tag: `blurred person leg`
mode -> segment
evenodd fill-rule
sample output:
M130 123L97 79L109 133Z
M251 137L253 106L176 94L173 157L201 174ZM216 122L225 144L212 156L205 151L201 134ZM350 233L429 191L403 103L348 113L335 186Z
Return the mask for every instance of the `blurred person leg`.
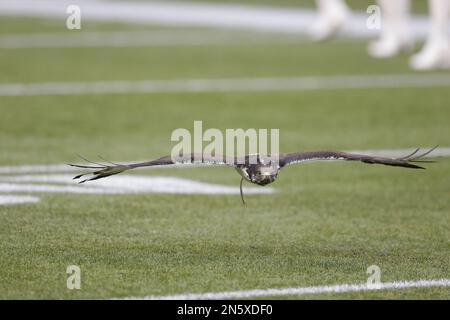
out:
M369 43L368 51L371 56L377 58L386 58L394 56L402 52L412 50L413 46L413 41L410 33L409 22L410 0L378 0L382 13L382 31L379 39Z
M429 6L431 22L431 28L424 46L422 50L410 59L410 65L413 69L418 70L446 69L450 69L450 42L448 33L450 10L450 0L428 0Z
M310 32L311 37L316 41L321 41L326 40L335 36L343 27L350 13L350 11L347 6L344 0L316 0L316 4L318 11L318 17L311 29Z

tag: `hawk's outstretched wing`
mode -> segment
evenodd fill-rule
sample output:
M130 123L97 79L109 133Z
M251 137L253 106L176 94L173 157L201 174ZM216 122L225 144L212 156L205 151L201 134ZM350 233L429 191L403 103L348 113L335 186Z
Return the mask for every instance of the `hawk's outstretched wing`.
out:
M251 157L257 157L257 155L248 156L240 158L236 157L228 157L220 155L212 157L204 157L200 154L189 154L174 160L173 160L171 156L165 156L151 161L128 164L121 164L115 163L103 164L90 161L80 156L84 160L90 163L90 165L67 164L74 167L93 170L93 171L75 176L74 180L78 179L82 177L89 176L85 179L80 181L79 183L95 180L117 174L135 168L157 166L162 166L182 164L205 165L221 165L235 167L241 163L248 163Z
M436 146L425 153L417 155L417 153L421 148L417 148L413 153L403 157L397 158L380 157L336 151L321 151L303 152L291 153L281 157L279 161L281 167L283 167L292 164L308 161L321 160L335 160L358 161L371 164L379 164L418 169L426 169L413 163L419 163L434 162L420 159L427 155L437 148Z

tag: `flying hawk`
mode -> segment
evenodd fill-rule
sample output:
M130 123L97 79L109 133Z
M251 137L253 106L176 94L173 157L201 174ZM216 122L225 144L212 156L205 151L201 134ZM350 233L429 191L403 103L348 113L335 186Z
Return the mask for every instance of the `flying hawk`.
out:
M242 184L244 180L262 186L272 183L276 180L281 169L289 165L307 161L324 160L335 160L358 161L370 164L378 164L417 169L426 169L413 163L421 163L434 162L421 159L435 150L437 146L435 147L421 154L418 154L419 148L407 156L396 158L381 157L337 151L321 151L297 152L279 156L278 161L273 161L273 158L261 156L257 154L253 155L249 155L240 158L236 157L232 158L223 156L208 157L195 154L191 154L181 157L177 161L173 161L171 156L165 156L158 159L149 161L129 164L120 164L107 161L110 164L103 164L90 161L82 157L81 158L93 165L68 164L78 168L93 169L93 171L75 176L74 180L90 175L89 177L78 182L80 183L96 180L120 173L128 170L143 167L160 166L184 164L221 165L233 167L241 174L240 191L242 201L245 205L242 188Z

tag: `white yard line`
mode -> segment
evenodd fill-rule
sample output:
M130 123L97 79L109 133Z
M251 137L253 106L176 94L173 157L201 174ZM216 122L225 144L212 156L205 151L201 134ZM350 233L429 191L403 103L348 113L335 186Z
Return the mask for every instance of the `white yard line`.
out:
M192 92L196 93L203 92L248 92L271 91L291 91L316 90L390 88L435 87L450 87L450 74L436 74L391 74L369 75L345 75L290 77L270 78L243 78L209 79L163 80L115 81L69 82L18 83L6 84L0 84L0 96L54 95L114 94L137 93L177 93Z
M91 182L88 184L78 184L72 180L73 175L48 174L37 174L33 175L28 175L8 176L0 175L0 206L27 203L32 203L39 202L39 197L18 195L14 194L21 193L32 194L54 193L115 195L118 194L152 194L156 193L177 194L225 195L238 195L240 192L238 186L231 186L208 183L175 177L125 175L113 177L107 181L100 180ZM244 186L244 192L247 194L268 194L276 191L272 188L261 188Z
M36 203L40 201L41 200L37 197L32 196L14 195L0 195L0 206L3 205L21 204L28 203Z
M114 1L78 0L74 3L80 6L82 13L82 18L88 20L148 24L157 24L177 26L196 26L240 29L294 33L305 33L314 21L316 15L315 11L296 7L287 8L263 6L256 6L233 4L211 4L198 2L150 1ZM69 4L73 4L72 0L2 0L0 4L0 14L12 16L24 16L53 18L65 21L67 17L66 9ZM370 30L366 27L367 13L355 13L349 19L343 34L353 37L371 37L377 34L378 30ZM418 37L425 37L428 26L426 17L415 16L412 20L411 25L413 34Z
M52 164L50 165L26 165L4 166L0 166L0 174L16 174L39 173L51 173L74 172L80 172L78 168L71 167L65 164ZM414 148L408 149L394 149L362 150L351 150L347 152L372 155L376 156L397 157L406 155L412 152ZM439 147L426 157L450 157L450 147ZM177 167L190 168L197 168L200 166L194 165L175 165L171 166L157 166L150 169L157 170ZM141 159L134 161L124 161L123 163L141 162L145 160ZM214 166L204 166L204 168L211 168ZM423 152L429 148L423 147Z
M230 195L239 194L239 190L238 186L230 186L196 181L189 179L175 177L123 175L109 178L111 179L93 181L88 184L78 184L72 180L73 175L43 174L38 175L0 176L0 193L16 193L20 192L29 193L67 193L90 194L131 194L154 193L189 194L228 194ZM246 186L244 190L247 194L266 194L275 192L273 188L262 188Z
M133 31L111 32L78 32L72 33L68 32L48 33L16 34L8 34L0 35L0 48L7 48L11 49L24 48L61 48L84 47L165 47L178 46L245 45L265 44L288 43L301 43L306 40L298 36L288 35L272 34L268 35L263 33L206 31Z
M197 293L186 293L173 295L159 296L126 297L119 299L132 300L210 300L233 299L238 299L264 297L286 296L299 295L337 293L343 293L369 291L384 290L395 290L413 288L446 287L450 286L450 279L437 279L434 280L400 281L381 283L376 286L369 286L366 284L344 284L328 286L295 287L289 288L282 288L260 289L236 291Z
M67 172L73 172L80 171L75 168L69 166L65 164L56 164L52 165L28 165L6 166L0 166L0 174L15 174L36 173L44 173Z

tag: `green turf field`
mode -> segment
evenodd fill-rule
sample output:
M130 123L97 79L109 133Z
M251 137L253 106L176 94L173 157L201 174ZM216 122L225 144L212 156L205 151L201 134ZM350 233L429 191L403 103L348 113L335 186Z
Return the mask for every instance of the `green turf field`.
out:
M242 206L239 195L187 195L177 194L99 195L53 193L36 194L42 199L38 203L0 206L0 299L47 298L54 299L107 298L200 292L310 286L367 282L366 268L376 264L382 269L382 281L450 278L450 158L440 157L424 171L351 163L313 163L286 168L273 186L277 192L269 195L246 195L247 206ZM450 146L450 89L444 87L262 92L125 94L9 97L0 97L0 166L56 164L76 161L75 152L94 159L100 154L110 160L125 161L158 157L171 152L170 133L177 128L192 128L194 120L202 120L207 128L280 128L281 152L315 149L355 150ZM265 44L250 45L89 48L0 49L0 83L116 80L265 77L410 73L405 56L383 61L374 61L366 55L364 41L337 41L321 44L305 42L272 43L270 37ZM282 297L291 299L350 298L449 299L450 287L429 288ZM143 169L136 174L181 177L199 181L238 187L240 177L230 168ZM61 32L64 24L53 21L1 17L0 28L10 33ZM67 290L67 265L79 265L82 272L82 290ZM87 24L83 31L142 30L146 27L105 24Z

